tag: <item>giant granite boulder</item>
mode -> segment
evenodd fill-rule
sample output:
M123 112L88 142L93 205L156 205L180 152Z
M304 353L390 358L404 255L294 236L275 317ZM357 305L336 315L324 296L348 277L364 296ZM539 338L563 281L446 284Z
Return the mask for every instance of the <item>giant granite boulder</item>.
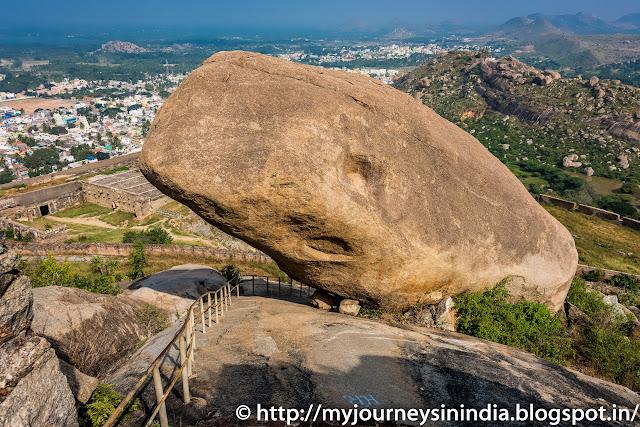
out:
M396 307L468 291L488 289L505 278L513 278L509 287L515 298L538 301L554 309L561 308L578 260L571 233L539 206L512 173L473 137L402 92L366 76L303 65L258 54L235 51L214 54L187 78L160 109L144 144L139 166L147 178L164 193L190 207L205 220L268 254L294 279L345 297Z

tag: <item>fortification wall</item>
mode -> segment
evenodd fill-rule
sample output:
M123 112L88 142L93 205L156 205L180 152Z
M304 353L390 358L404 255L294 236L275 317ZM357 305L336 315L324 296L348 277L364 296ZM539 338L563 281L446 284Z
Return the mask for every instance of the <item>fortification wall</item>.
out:
M589 215L616 222L624 226L640 230L640 221L625 217L621 218L619 214L591 206L580 204L551 196L539 194L534 197L540 203L548 203L569 210L576 210L579 212Z
M49 174L20 180L16 180L9 183L1 184L0 189L7 189L22 184L27 186L47 182L53 179L65 177L73 177L90 173L101 172L123 166L137 165L140 152L137 152L108 159L86 164L78 167L56 172Z
M13 249L22 254L44 256L50 253L54 255L87 255L118 256L125 257L129 255L132 249L133 244L117 243L83 243L55 244L9 241L6 243ZM221 249L180 245L146 245L145 251L150 256L187 257L193 257L212 258L225 260L231 257L236 261L257 262L272 262L271 258L265 254L233 251Z
M597 270L601 270L604 274L604 279L608 278L623 274L629 275L635 277L640 281L640 275L636 275L624 272L606 269L583 265L578 264L577 267L575 276L582 276L586 272Z
M616 213L608 211L587 205L579 204L577 208L578 211L585 214L598 217L600 218L620 222L620 215Z
M13 230L14 234L19 234L23 236L29 236L34 242L46 242L62 240L65 236L66 226L62 224L47 230L41 230L19 223L10 220L5 218L0 218L0 231L3 233L9 229Z
M55 212L81 203L84 199L80 182L72 182L64 184L16 195L11 198L11 207L1 214L9 218L18 219L22 218L31 220L40 216Z

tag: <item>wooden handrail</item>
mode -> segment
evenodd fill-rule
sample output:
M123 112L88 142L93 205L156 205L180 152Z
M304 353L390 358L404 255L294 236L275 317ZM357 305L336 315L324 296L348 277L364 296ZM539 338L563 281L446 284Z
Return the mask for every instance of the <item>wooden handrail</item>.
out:
M147 381L152 374L154 378L154 386L156 397L156 404L145 425L147 427L151 425L157 415L160 414L160 427L168 427L165 402L180 376L183 380L183 401L188 404L190 400L188 379L192 372L192 363L194 359L194 351L196 347L195 338L195 326L202 320L203 333L205 333L207 326L204 319L205 313L209 316L208 323L210 328L212 314L211 309L215 309L215 322L218 323L219 317L222 317L231 305L231 297L235 289L238 298L240 295L241 276L237 275L227 282L217 290L204 293L190 305L183 325L170 342L146 370L142 376L121 402L102 427L112 427L133 398ZM173 373L173 378L165 391L163 391L159 371L160 365L166 355L172 348L178 339L179 341L180 360L178 370ZM253 292L255 296L255 279L266 279L267 293L270 279L278 282L278 294L281 293L281 279L268 276L261 276L251 275L245 276L244 282L252 281L253 287ZM199 315L195 317L194 309L200 306ZM301 296L303 284L299 283ZM291 279L291 291L293 288L293 279ZM208 301L205 307L205 297ZM309 293L309 286L306 292ZM235 281L235 286L231 286ZM213 304L211 298L213 294Z
M219 306L223 312L226 304L228 310L232 293L235 289L239 298L239 289L240 277L236 276L227 282L222 287L215 291L210 291L200 296L188 309L186 318L182 326L170 342L147 369L142 376L121 402L102 427L109 427L113 426L126 407L156 369L159 369L159 365L178 339L182 339L186 331L189 336L186 340L188 347L185 358L180 357L180 367L171 383L161 397L156 395L157 403L146 425L150 425L160 410L164 412L161 416L161 426L166 427L166 412L164 408L164 403L184 369L190 371L195 345L195 327L207 311L211 308L215 308L217 316ZM214 294L214 303L203 306L205 297L209 297ZM193 309L198 306L202 307L200 315L194 319ZM184 395L186 402L188 403L189 395ZM203 319L203 330L207 327ZM233 281L237 284L231 287ZM188 391L188 385L184 388ZM220 292L220 298L217 297Z

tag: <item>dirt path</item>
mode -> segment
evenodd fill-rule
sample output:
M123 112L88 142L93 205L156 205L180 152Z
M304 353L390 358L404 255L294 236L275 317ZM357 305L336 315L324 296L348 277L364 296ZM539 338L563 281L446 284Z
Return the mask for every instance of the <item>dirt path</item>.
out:
M98 219L94 218L85 218L79 217L71 218L51 216L47 216L52 220L63 223L70 223L83 225L94 226L104 228L112 229L116 229L121 228L109 224Z

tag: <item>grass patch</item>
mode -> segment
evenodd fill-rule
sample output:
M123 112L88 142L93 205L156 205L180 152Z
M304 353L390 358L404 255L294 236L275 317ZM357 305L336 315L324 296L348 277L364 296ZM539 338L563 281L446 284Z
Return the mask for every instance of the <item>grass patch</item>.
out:
M130 168L126 166L122 166L120 167L98 173L97 175L109 175L122 171L130 170Z
M138 226L146 226L154 224L160 221L166 220L165 219L165 218L159 215L155 214L152 214L137 223Z
M640 274L640 231L636 230L608 221L551 205L543 204L544 208L559 221L574 235L580 263L600 268L616 270L634 274Z
M129 225L130 227L135 216L133 213L121 211L120 209L109 214L100 217L101 220L108 224L115 226L120 226L124 221L129 221Z
M79 415L78 419L80 427L98 427L103 425L123 400L122 396L118 395L109 384L101 382L97 386L88 402L80 407L78 411ZM130 416L130 412L141 408L140 402L136 399L132 399L123 412L121 416L118 417L118 421L127 420Z
M86 217L97 217L111 213L113 211L111 208L105 207L90 203L84 202L79 205L69 208L52 214L50 215L59 217L68 218L75 218L83 216Z

